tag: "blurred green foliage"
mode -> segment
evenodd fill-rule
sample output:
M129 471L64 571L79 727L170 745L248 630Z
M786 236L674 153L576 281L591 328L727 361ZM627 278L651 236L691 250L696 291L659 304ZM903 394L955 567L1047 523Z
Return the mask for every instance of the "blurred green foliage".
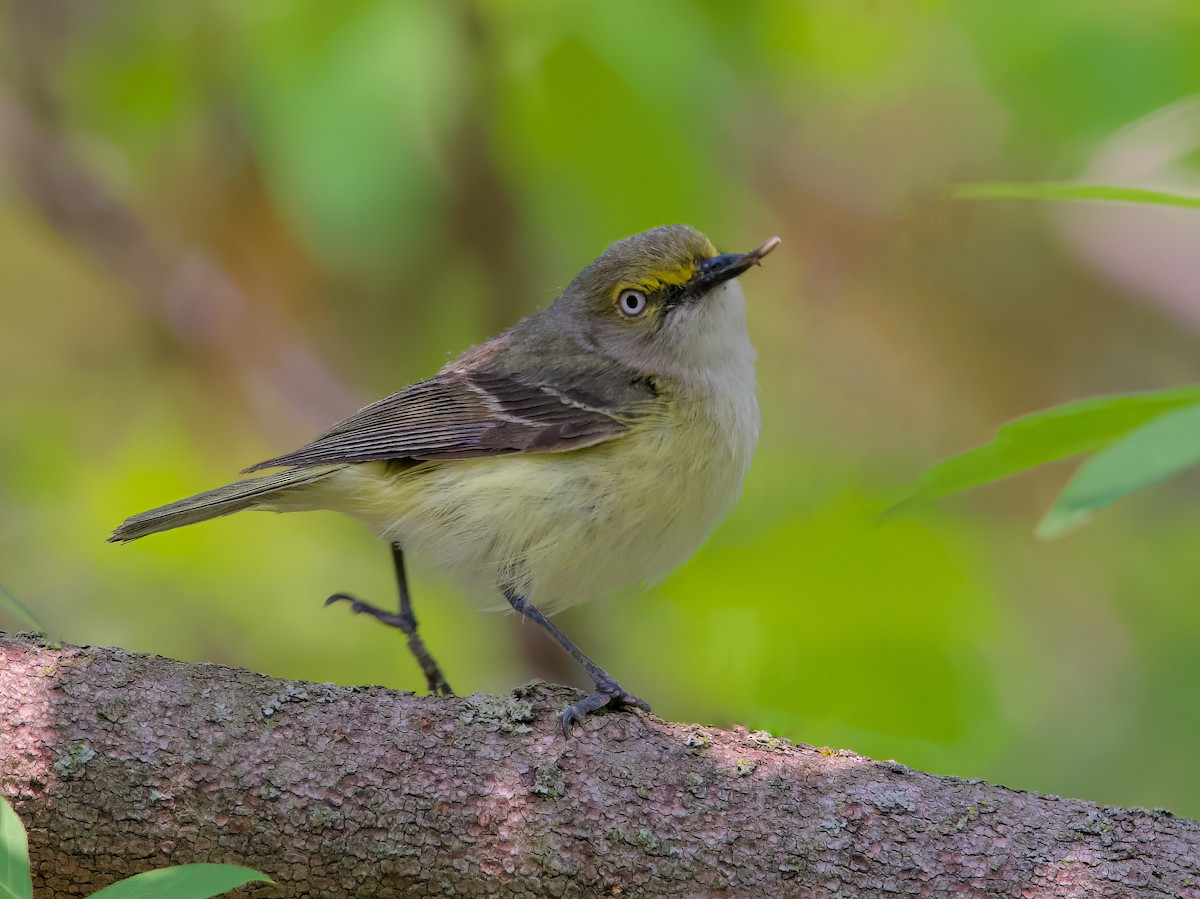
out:
M1107 507L1126 495L1174 476L1200 463L1200 404L1194 404L1160 416L1094 456L1083 464L1037 528L1040 536L1059 536L1088 520L1093 512Z
M1196 209L1200 209L1200 197L1183 195L1154 190L1116 186L1067 183L1001 183L960 184L952 186L948 193L953 198L966 200L981 199L1013 199L1128 202Z
M32 899L33 894L27 836L23 825L6 797L0 795L0 895L14 899Z
M1037 528L1040 537L1060 536L1088 519L1093 511L1106 507L1127 494L1186 470L1200 462L1200 386L1130 395L1092 398L1034 413L1000 427L990 443L945 460L927 470L906 496L884 514L889 519L923 502L1008 477L1031 468L1088 453L1095 454L1079 471Z
M151 870L124 879L91 894L98 899L205 899L222 895L248 883L257 882L272 883L271 879L260 872L242 866L221 864L193 863Z
M37 632L44 633L45 628L31 611L6 589L0 586L0 608L4 613Z
M1072 180L1195 195L1196 158L1162 137L1200 81L1200 9L1188 0L1034 3L718 2L352 2L56 2L6 7L0 51L0 580L59 637L248 667L275 675L420 689L423 679L394 633L320 603L339 589L384 602L393 592L385 547L335 515L236 517L119 547L102 541L123 516L229 480L241 467L299 444L359 404L428 374L451 356L542 305L609 241L664 222L689 221L731 251L780 233L785 245L745 280L759 360L765 431L740 505L693 561L649 591L630 591L562 615L561 627L664 717L757 727L942 772L1200 816L1200 707L1194 699L1200 672L1200 522L1194 473L1130 498L1066 541L1033 542L1027 524L1061 488L1065 472L1048 470L880 525L879 512L929 461L981 443L999 422L1083 396L1160 389L1200 377L1193 223L1189 209L930 202L957 181ZM571 678L541 638L416 566L413 601L426 639L457 689L502 691L533 674Z

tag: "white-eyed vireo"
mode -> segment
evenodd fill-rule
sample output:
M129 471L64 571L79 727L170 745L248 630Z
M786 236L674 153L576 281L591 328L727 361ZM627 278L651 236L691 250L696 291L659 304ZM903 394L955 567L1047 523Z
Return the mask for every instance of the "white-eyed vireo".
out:
M744 297L736 279L780 243L775 237L746 254L719 254L703 233L681 225L652 229L614 244L575 277L555 303L444 367L437 375L370 404L299 449L246 469L281 468L132 516L109 539L121 542L247 509L341 511L364 522L391 544L399 585L399 610L394 614L340 593L332 597L403 631L434 693L450 694L450 687L418 635L404 572L403 552L411 550L481 593L500 592L517 612L539 624L595 680L594 692L566 708L560 720L567 734L573 721L610 703L649 707L624 689L545 617L545 613L666 572L693 554L735 502L752 457L760 427L752 348L747 335Z

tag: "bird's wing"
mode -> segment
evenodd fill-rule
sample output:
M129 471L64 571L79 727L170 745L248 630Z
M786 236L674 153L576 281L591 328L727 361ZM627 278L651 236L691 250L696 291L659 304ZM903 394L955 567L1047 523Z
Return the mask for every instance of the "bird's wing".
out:
M450 460L519 453L559 452L582 448L619 437L628 430L615 405L590 395L585 398L549 387L528 384L503 374L461 370L444 372L429 380L415 384L367 406L297 450L253 465L247 472L278 466L302 467L383 460Z

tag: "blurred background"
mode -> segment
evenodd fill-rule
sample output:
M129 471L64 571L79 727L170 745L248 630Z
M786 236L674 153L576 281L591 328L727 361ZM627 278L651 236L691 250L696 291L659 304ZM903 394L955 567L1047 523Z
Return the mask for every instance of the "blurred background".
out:
M395 592L386 546L336 514L243 515L117 547L103 540L124 516L230 480L243 466L296 446L366 402L430 374L455 354L544 305L608 242L661 223L690 222L734 252L779 233L784 246L744 280L759 359L764 433L741 503L694 560L649 591L631 590L562 615L561 627L665 718L758 728L934 771L1200 817L1200 485L1194 474L1126 500L1068 539L1038 543L1031 530L1071 471L1057 465L881 525L875 518L932 461L984 441L1004 419L1087 395L1180 385L1200 379L1200 214L1183 209L939 200L954 181L1076 179L1200 192L1200 8L1190 0L1061 0L1057 3L707 2L195 2L44 0L0 6L0 582L61 639L235 665L284 677L424 689L400 635L321 601L336 590L389 604ZM506 690L530 677L576 678L538 633L481 605L420 564L412 571L415 607L426 639L458 692Z

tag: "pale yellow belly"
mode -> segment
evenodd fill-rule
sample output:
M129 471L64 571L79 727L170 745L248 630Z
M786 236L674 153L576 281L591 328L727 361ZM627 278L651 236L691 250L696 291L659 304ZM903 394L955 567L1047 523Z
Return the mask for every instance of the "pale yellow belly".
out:
M396 542L489 599L498 599L501 585L509 585L545 611L562 608L618 588L661 576L692 555L736 500L752 453L755 434L699 415L673 424L647 424L620 439L588 449L559 454L521 455L427 464L399 472L380 463L349 466L320 482L320 488L304 498L311 507L333 508L360 519L386 539Z

